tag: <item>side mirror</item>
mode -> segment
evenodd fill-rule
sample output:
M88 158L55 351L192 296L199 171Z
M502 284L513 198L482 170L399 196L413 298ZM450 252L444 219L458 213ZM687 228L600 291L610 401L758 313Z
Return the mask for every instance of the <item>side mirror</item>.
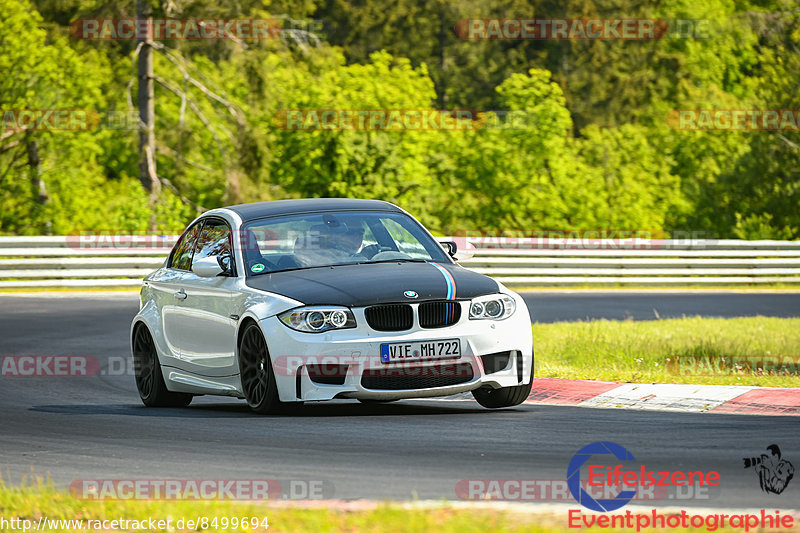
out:
M456 243L453 241L443 241L438 243L447 251L448 255L454 259L456 259L456 254L458 249Z
M192 266L192 271L199 276L209 278L218 276L222 274L230 274L230 256L222 255L224 256L212 256L201 258L195 261Z

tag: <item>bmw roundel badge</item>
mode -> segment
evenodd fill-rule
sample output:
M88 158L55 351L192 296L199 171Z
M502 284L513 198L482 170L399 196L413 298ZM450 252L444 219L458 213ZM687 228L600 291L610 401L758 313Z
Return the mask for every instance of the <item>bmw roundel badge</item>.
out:
M409 298L414 299L418 297L418 293L412 290L408 290L403 293L405 297Z

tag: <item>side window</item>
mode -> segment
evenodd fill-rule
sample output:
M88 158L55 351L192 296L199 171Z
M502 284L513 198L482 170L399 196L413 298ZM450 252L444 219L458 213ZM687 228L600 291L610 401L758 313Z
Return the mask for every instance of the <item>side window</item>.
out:
M193 226L186 232L177 245L172 255L170 267L182 270L190 270L194 245L203 222L199 222Z
M231 233L229 228L226 223L212 219L206 221L199 235L191 264L193 264L201 258L210 257L215 257L224 254L230 254L231 250Z

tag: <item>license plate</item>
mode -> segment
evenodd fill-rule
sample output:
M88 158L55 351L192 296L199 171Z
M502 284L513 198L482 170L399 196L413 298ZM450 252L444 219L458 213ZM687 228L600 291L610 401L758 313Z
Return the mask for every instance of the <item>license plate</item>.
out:
M461 354L459 339L444 339L446 340L422 341L406 343L381 344L381 362L385 363L402 362L460 358Z

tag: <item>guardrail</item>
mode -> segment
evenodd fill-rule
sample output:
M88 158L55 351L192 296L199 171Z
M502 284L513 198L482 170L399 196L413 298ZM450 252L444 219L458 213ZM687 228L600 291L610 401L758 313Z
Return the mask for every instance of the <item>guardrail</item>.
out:
M539 286L596 284L649 285L719 284L732 285L789 283L800 283L800 241L682 240L641 240L621 243L597 241L572 244L563 240L548 241L510 240L475 249L472 256L461 261L463 266L492 277L509 286Z
M570 242L562 239L552 240L506 239L500 240L456 239L460 249L460 263L465 267L490 276L509 286L642 285L656 286L710 284L738 285L757 284L800 284L800 241L680 240L650 240ZM105 287L138 287L142 277L160 266L177 238L173 236L133 237L104 240L95 238L87 242L75 237L0 237L0 288Z
M0 237L0 288L56 288L61 287L84 288L139 287L143 277L163 264L178 236L137 236L82 239L78 236L38 237Z

